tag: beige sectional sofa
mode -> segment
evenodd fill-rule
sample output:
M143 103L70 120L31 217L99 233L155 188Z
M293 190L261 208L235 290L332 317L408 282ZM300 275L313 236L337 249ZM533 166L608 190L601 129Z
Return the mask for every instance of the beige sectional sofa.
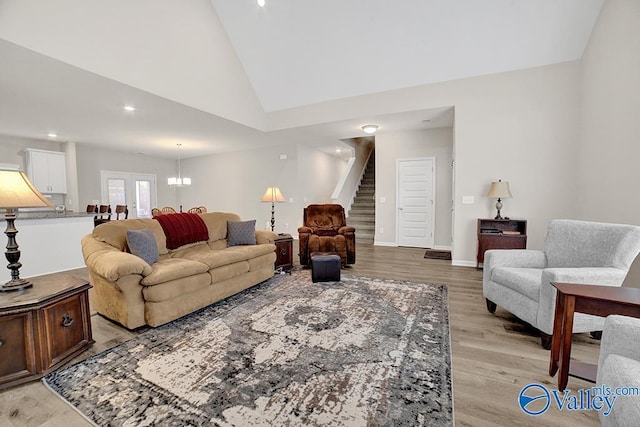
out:
M227 221L241 221L237 214L214 212L198 214L206 226L209 240L188 244L172 250L167 248L167 236L157 219L133 219L110 221L95 228L93 233L82 238L82 250L92 284L92 302L94 310L130 329L146 325L158 326L183 316L266 280L274 275L275 250L274 239L278 235L270 231L255 230L256 245L227 246ZM138 256L129 253L127 242L127 231L150 229L157 244L159 260L151 265Z

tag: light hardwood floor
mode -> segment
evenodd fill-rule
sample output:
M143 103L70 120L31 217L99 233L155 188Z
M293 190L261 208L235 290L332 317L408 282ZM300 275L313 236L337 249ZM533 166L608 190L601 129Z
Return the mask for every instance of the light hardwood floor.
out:
M534 417L523 414L518 405L518 394L525 385L532 383L544 384L550 389L556 389L556 379L548 375L549 352L541 348L538 338L530 328L499 307L494 316L487 311L482 293L482 271L469 267L453 267L449 261L423 259L425 249L379 247L359 244L356 265L343 270L343 274L349 274L447 284L449 298L455 426L561 426L578 425L587 427L600 425L596 412L558 410L552 405L544 415ZM42 382L37 381L0 392L0 426L86 426L91 425L44 386ZM92 318L93 333L96 344L73 362L76 362L133 337L141 331L131 332L94 314ZM597 362L599 343L585 334L577 334L574 339L572 357L587 362ZM568 388L574 391L583 388L591 388L593 384L570 377ZM86 276L86 271L82 269L73 271L75 275Z

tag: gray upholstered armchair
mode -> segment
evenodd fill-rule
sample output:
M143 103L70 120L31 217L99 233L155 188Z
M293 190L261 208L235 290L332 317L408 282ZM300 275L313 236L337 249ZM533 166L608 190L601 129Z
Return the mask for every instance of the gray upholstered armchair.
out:
M640 226L612 224L570 220L551 220L546 234L544 251L532 250L489 250L484 254L483 293L486 299L487 309L492 313L500 306L541 331L542 344L544 348L550 348L553 326L556 292L550 282L576 283L615 286L621 285L633 261L640 251ZM573 333L602 331L604 318L576 313L573 328Z
M602 337L596 382L598 387L607 386L614 390L618 387L633 387L640 388L640 323L640 319L623 316L613 315L606 318ZM601 410L599 414L602 426L625 426L636 425L640 419L640 397L631 395L617 397L615 401L610 414L605 416Z

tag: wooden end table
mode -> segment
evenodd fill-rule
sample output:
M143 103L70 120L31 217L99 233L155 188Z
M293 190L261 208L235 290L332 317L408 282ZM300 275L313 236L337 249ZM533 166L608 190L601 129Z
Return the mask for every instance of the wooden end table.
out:
M93 343L91 327L88 291L92 286L85 279L67 275L54 274L28 278L34 286L23 291L0 294L0 389L42 377L61 366L88 348Z
M605 317L613 314L617 314L640 318L640 288L627 288L611 286L559 283L550 283L557 289L557 293L549 370L549 374L553 376L558 372L558 388L561 392L566 388L569 375L591 382L595 382L597 370L597 365L576 361L570 363L570 359L573 331L573 323L574 313L577 312Z
M293 237L289 234L280 234L274 239L276 247L276 253L275 270L279 272L286 272L291 273L293 266Z

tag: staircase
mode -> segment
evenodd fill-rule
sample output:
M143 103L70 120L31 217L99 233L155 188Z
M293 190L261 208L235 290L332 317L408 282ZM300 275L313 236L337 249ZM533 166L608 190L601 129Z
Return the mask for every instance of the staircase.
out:
M365 169L360 185L348 214L347 224L355 228L356 243L374 244L375 226L375 152L372 151Z

